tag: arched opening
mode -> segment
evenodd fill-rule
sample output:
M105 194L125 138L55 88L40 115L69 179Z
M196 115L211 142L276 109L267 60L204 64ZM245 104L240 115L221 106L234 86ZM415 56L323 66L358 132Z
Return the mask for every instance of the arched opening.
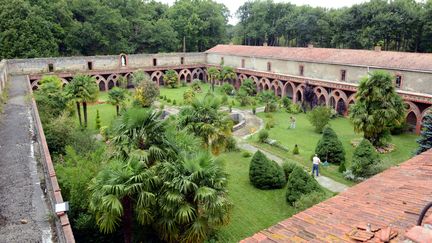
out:
M296 102L298 103L303 101L303 96L301 91L299 89L296 93L296 100L297 98Z
M321 95L318 100L318 105L326 105L326 100L324 95Z
M417 117L414 112L410 111L406 118L406 120L407 128L409 132L415 132L416 130L417 121Z
M109 90L113 88L115 85L113 81L114 80L110 80L108 83L108 88Z
M278 86L275 87L275 92L276 96L281 97L282 97L282 89Z
M32 87L33 92L34 91L38 90L38 86L36 85Z
M98 85L99 85L99 91L106 91L105 83L102 81L100 81Z
M290 97L288 98L293 99L293 97L294 91L292 86L288 83L286 83L284 88L285 90L285 96Z
M120 59L120 61L121 67L125 67L127 64L127 59L125 54L121 54Z
M331 97L330 100L329 104L331 108L336 109L336 101L334 97Z
M343 115L346 113L347 109L345 102L343 99L339 99L338 103L337 104L337 110L338 114Z

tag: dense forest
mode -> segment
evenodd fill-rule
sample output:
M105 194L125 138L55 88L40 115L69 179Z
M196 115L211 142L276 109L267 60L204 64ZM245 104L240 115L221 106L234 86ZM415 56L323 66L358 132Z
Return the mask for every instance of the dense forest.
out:
M0 0L0 58L19 58L34 57L130 53L146 53L182 51L184 42L187 51L203 51L219 43L230 43L252 45L297 46L305 46L310 43L320 47L369 49L376 45L382 45L385 50L432 52L432 0L428 0L424 3L411 0L396 0L392 1L374 0L347 8L329 9L306 6L298 6L288 3L275 3L271 0L263 1L248 1L241 6L235 14L240 22L235 26L228 25L229 12L226 6L211 0L178 0L171 6L155 1L131 0Z

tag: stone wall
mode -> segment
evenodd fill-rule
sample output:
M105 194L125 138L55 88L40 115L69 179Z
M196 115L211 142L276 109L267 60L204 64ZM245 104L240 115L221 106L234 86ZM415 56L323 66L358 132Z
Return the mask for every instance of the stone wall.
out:
M287 60L263 58L229 55L225 55L213 53L207 53L207 64L213 65L217 65L221 63L221 58L223 58L225 65L231 66L237 68L242 68L242 60L244 60L244 68L246 69L267 72L268 64L269 62L271 66L270 72L296 76L300 76L300 66L303 66L303 77L333 81L341 81L341 71L346 70L345 81L347 83L357 83L370 72L378 69L387 71L395 75L402 75L402 84L399 90L422 93L432 94L432 85L429 84L432 82L432 73L428 72L404 70L398 70L382 69L375 67L371 67L348 65L342 65L307 62L302 62Z
M0 63L0 94L2 93L5 88L8 75L7 65L6 60L2 60Z
M97 71L103 71L154 67L154 62L156 62L156 66L180 66L183 57L183 65L204 64L206 61L204 53L163 53L161 54L136 54L126 55L126 54L106 56L90 56L68 57L46 58L20 59L14 59L8 60L8 67L10 74L41 74L73 72L86 72L90 70ZM122 56L124 56L124 65L122 65ZM51 64L52 72L49 69Z

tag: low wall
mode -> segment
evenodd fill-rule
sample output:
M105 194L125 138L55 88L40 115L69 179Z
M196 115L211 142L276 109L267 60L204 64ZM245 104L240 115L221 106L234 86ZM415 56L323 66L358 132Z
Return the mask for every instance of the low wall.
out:
M49 209L53 212L55 212L55 204L64 202L61 194L61 190L59 186L54 167L49 151L48 147L39 115L37 106L33 97L31 100L31 106L37 134L38 138L41 157L41 163L43 166L48 197L51 203ZM68 217L67 212L56 215L58 216L55 221L55 225L56 233L58 238L57 241L61 243L74 243L75 241L71 226ZM28 89L31 96L33 93L28 80Z
M117 55L97 56L84 56L66 57L44 58L20 59L13 59L7 60L9 72L12 75L25 74L25 75L34 74L51 74L72 72L73 73L79 72L116 70L129 69L146 68L162 66L176 66L200 64L205 64L206 60L206 53L161 53L157 54L132 54L128 55L124 54ZM52 70L49 69L51 65Z
M8 75L7 65L7 61L5 60L1 60L0 65L0 94L2 93L5 88Z

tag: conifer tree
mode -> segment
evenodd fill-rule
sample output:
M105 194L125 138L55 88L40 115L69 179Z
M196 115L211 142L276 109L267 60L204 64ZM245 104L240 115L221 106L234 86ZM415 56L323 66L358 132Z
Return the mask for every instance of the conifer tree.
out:
M322 160L326 160L331 163L340 164L345 162L345 152L342 143L341 143L333 129L328 126L324 129L322 137L318 142L315 152L321 159Z
M281 188L285 185L286 181L285 175L283 170L275 161L269 160L262 152L258 151L254 155L251 160L249 174L250 182L257 188L262 189L266 189Z
M357 177L369 177L376 173L374 173L373 167L380 163L379 156L371 142L367 139L363 139L359 145L356 148L353 155L352 164L351 169L353 174Z
M432 148L432 114L428 114L424 117L423 124L423 129L421 132L420 138L418 139L417 140L418 145L419 143L419 146L416 152L416 154L419 154L426 151L431 148Z

